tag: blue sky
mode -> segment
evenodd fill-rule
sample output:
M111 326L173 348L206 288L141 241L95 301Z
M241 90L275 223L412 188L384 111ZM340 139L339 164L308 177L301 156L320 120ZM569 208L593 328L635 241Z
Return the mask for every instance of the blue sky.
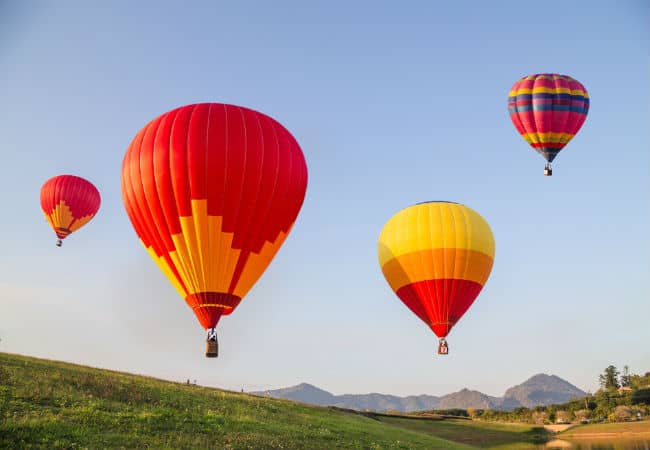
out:
M0 152L4 166L0 186L2 231L0 265L0 350L68 361L235 389L265 389L309 382L336 393L444 394L466 387L494 395L538 372L556 374L586 390L597 389L597 374L608 364L629 365L632 372L650 371L650 243L649 40L650 6L645 1L551 1L525 9L521 2L192 2L60 2L5 2L0 5ZM134 134L152 118L176 106L205 101L233 103L259 110L279 120L295 135L306 156L310 178L305 203L293 231L272 264L235 313L219 324L221 355L216 361L203 357L204 332L192 314L141 247L122 206L119 180L122 157ZM378 267L375 242L384 223L399 209L431 198L458 201L476 209L491 225L497 242L494 270L480 297L449 336L450 356L435 356L436 338L392 293ZM517 134L507 115L507 93L517 78L542 71L572 75L588 88L592 106L582 131L555 160L553 178L542 176L544 161ZM102 208L95 219L58 248L39 208L38 195L42 182L58 173L72 173L92 180L102 192Z

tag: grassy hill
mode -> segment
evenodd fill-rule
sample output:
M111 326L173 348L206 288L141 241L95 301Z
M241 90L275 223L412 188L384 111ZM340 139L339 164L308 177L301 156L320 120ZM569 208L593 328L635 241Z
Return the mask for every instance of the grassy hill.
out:
M0 353L0 448L203 448L236 449L254 448L329 449L336 448L375 449L431 449L506 448L513 443L519 443L514 448L522 448L543 437L530 427L489 424L458 420L430 420L359 413L335 408L315 407L292 402L160 380L151 378L10 354Z
M650 439L650 419L645 421L606 423L602 423L582 425L575 426L559 434L558 437L567 438L577 438L597 436L602 437L608 437L629 436L636 435L644 437L646 439Z

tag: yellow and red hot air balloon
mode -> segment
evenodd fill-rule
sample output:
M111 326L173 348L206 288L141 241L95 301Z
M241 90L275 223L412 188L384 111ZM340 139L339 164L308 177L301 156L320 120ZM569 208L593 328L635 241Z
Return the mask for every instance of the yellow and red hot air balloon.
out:
M590 103L588 92L582 84L569 76L557 74L536 74L521 78L512 86L508 99L508 108L511 120L513 124L524 139L539 153L547 160L544 172L546 176L552 175L551 163L558 154L579 131L586 119Z
M438 353L447 355L448 349L446 338L450 331L466 312L478 296L488 278L492 268L495 252L495 245L492 232L488 224L477 212L462 204L440 201L418 203L400 211L384 225L378 240L378 252L379 264L386 279L393 290L406 306L431 328L440 339Z
M232 312L266 269L292 228L303 202L307 184L307 168L303 154L294 137L279 123L268 116L250 109L233 105L214 103L186 105L165 113L152 121L137 134L126 151L122 168L122 192L125 208L136 232L147 251L192 310L201 324L208 332L206 356L217 357L218 351L215 328L221 317Z
M60 247L64 239L90 221L96 214L100 206L101 200L99 192L93 184L83 178L72 175L60 175L51 178L44 183L40 192L40 204L46 219L58 237L56 245Z

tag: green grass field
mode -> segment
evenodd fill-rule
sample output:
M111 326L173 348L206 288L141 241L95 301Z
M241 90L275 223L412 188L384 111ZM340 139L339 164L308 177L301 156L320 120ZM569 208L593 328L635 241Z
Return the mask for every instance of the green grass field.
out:
M303 405L288 401L263 398L250 395L159 380L151 378L22 356L0 353L0 448L207 448L242 449L249 448L332 449L336 448L375 449L416 449L527 448L540 439L539 432L528 426L510 426L459 420L427 420L356 413L352 411Z
M558 437L574 437L578 438L582 436L607 435L644 434L642 435L650 436L650 420L646 420L642 421L638 421L611 423L600 423L594 424L578 425L558 434Z
M451 419L436 421L419 421L402 418L386 418L381 421L404 428L428 434L458 443L472 445L481 448L534 448L536 443L540 444L546 442L550 435L542 428L524 424L519 425Z

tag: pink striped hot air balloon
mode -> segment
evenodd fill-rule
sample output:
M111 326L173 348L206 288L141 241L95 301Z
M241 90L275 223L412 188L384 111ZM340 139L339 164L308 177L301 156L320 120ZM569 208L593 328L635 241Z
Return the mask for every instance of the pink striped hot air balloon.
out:
M544 173L548 176L552 175L551 163L557 155L578 132L586 119L590 103L587 91L581 83L569 76L557 74L537 74L523 77L514 84L509 94L508 101L508 107L511 120L519 133L531 146L545 158L547 162Z

